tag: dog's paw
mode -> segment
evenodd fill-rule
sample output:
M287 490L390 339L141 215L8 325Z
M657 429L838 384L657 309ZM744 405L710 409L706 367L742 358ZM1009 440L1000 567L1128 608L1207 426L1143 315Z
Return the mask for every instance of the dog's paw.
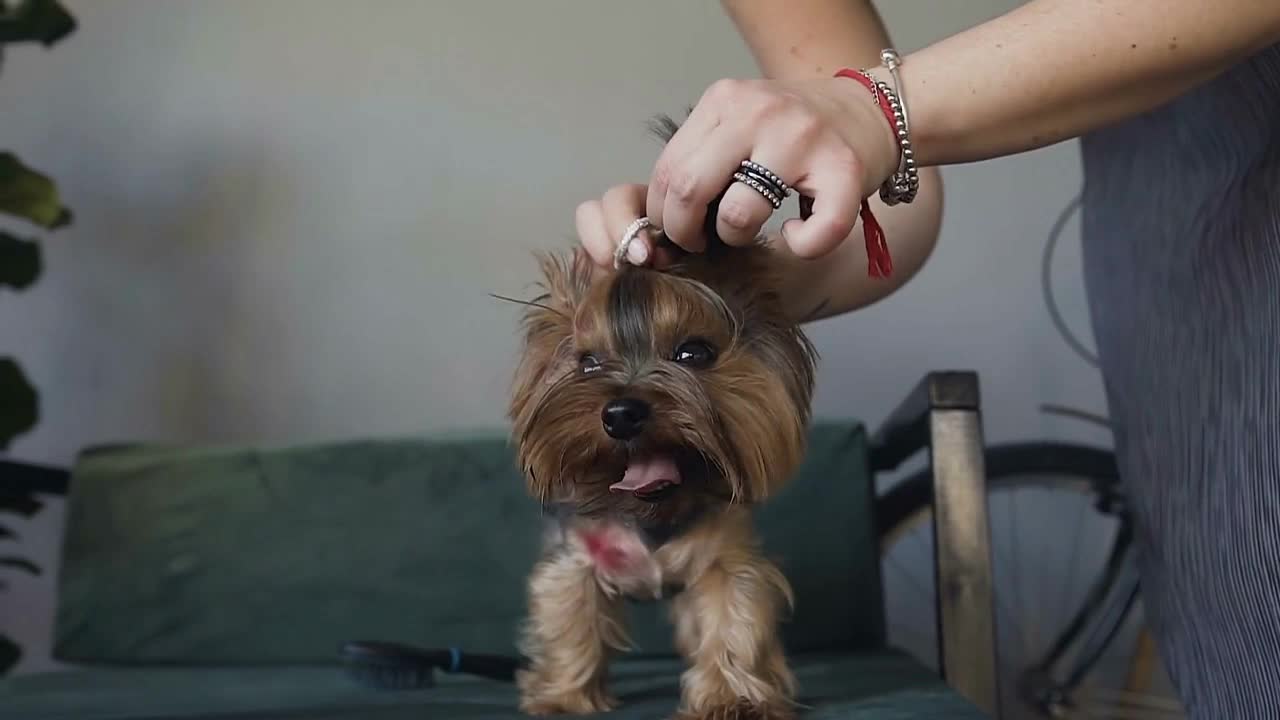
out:
M684 710L677 714L674 720L794 720L795 714L789 708L771 704L757 705L741 697L737 702L714 706L698 712Z
M592 686L569 691L551 690L546 683L530 673L522 673L518 680L520 691L520 700L519 709L527 715L536 716L561 715L561 714L580 715L605 712L615 709L620 703L600 686Z
M522 697L519 707L522 712L530 716L571 715L585 715L610 711L618 707L618 700L605 693L576 692L554 696L539 695Z

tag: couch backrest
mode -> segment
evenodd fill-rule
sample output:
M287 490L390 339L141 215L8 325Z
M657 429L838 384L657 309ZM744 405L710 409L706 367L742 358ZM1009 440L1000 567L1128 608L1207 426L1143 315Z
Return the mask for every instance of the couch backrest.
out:
M54 655L69 662L253 663L331 661L339 644L350 639L388 639L435 647L456 646L475 651L513 652L515 630L525 611L524 579L536 557L542 522L537 506L526 494L504 436L494 435L357 442L272 450L121 447L85 452L74 468L60 582ZM859 425L828 423L813 427L807 464L788 489L759 513L765 549L779 560L797 592L797 610L784 632L792 651L881 645L883 628L877 552L872 523L864 435ZM634 607L632 633L644 654L671 654L670 631L658 606Z

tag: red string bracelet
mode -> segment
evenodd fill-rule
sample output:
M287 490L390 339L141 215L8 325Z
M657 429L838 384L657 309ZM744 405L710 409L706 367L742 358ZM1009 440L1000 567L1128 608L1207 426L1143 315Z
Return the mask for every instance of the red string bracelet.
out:
M868 259L868 274L872 277L888 277L892 271L892 261L883 229L872 213L868 199L863 198L859 214L862 221ZM836 72L834 76L852 79L864 86L871 94L884 115L892 130L895 124L894 114L887 98L878 91L873 80L862 71L845 68ZM812 200L808 198L801 198L802 215L807 218L812 211Z

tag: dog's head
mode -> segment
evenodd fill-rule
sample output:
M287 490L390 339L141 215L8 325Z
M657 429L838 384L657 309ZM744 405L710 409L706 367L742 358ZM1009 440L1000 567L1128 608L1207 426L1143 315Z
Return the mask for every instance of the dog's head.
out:
M800 328L783 313L767 263L767 248L721 248L719 252L687 256L662 271L627 266L616 272L594 271L583 252L543 257L544 293L525 313L525 335L510 411L518 457L533 495L545 503L564 502L587 512L617 513L643 520L660 520L706 502L757 502L768 496L792 475L803 456L815 370L815 352Z

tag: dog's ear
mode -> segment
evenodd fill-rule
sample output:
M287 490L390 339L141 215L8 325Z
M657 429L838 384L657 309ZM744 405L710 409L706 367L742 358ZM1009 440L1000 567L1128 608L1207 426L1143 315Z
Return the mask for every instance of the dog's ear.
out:
M594 268L586 252L578 248L569 253L541 254L539 260L543 293L528 303L523 316L523 341L513 394L512 419L517 419L522 413L523 406L539 394L535 389L553 379L548 376L560 363L571 347L575 318L579 305L589 289Z
M539 267L542 277L541 285L545 293L538 301L564 312L572 316L588 290L597 270L586 251L581 246L575 246L571 251L559 253L539 253Z
M554 382L575 366L573 337L575 317L579 306L590 287L596 268L585 251L578 247L569 253L547 253L539 256L542 294L526 304L523 320L523 341L516 369L508 415L517 439L526 436L541 398ZM529 476L528 481L535 486L539 480ZM541 495L534 486L535 494Z

